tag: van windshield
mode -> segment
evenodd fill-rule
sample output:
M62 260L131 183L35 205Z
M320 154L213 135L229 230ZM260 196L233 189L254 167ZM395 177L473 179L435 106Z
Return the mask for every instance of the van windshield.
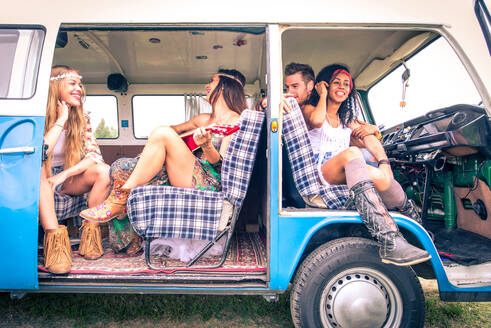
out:
M481 98L467 72L452 48L444 38L439 38L407 61L406 64L410 71L410 75L405 92L405 107L401 107L403 88L402 76L405 69L403 65L400 66L371 88L368 93L370 107L377 125L388 128L400 123L422 115L432 110L458 104L480 105Z

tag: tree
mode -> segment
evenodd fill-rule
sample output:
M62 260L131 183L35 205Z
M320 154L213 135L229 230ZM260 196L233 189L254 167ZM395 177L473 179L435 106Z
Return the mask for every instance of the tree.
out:
M95 131L95 137L98 138L116 138L118 134L117 130L115 128L111 127L105 125L105 121L106 120L102 119L101 120L97 127Z

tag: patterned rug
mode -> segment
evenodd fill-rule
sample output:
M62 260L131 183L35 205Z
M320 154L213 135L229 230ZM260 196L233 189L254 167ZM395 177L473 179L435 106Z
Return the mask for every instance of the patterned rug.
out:
M193 266L219 264L221 256L214 256L200 259L192 266L188 268L177 269L161 271L150 270L146 264L143 252L135 256L131 257L123 253L116 253L110 248L105 248L105 253L99 260L87 260L80 256L77 251L73 251L71 274L138 274L151 273L153 274L161 272L166 274L181 271L232 272L266 272L266 251L264 238L257 233L240 233L233 236L231 243L225 262L221 267L214 269L205 269L193 268ZM152 257L152 264L159 267L164 260L167 267L184 266L186 263L164 257ZM42 253L38 258L38 271L47 272L43 265L44 260Z

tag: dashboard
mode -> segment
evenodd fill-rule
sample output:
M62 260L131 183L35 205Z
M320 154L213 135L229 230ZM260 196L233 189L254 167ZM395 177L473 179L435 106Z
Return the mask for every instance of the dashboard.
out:
M463 104L435 110L416 118L382 131L382 143L389 158L412 161L427 161L436 153L442 150L451 155L462 156L480 152L491 160L491 121L484 108Z

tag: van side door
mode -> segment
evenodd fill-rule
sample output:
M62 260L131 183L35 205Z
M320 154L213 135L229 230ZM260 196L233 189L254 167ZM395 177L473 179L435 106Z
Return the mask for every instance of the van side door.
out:
M2 264L0 268L0 289L31 289L38 288L37 271L38 231L38 211L40 174L46 102L46 92L36 92L37 80L45 34L45 30L38 26L0 26L0 260Z

